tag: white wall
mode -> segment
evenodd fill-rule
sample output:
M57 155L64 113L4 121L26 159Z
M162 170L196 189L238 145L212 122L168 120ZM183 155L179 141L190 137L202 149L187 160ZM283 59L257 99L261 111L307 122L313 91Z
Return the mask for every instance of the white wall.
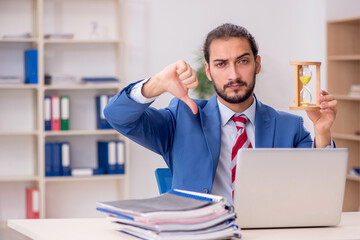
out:
M183 59L194 65L196 57L196 52L200 50L206 35L212 29L225 22L230 22L244 26L255 36L260 48L259 53L262 57L262 71L257 80L256 94L261 101L281 110L288 111L288 107L293 104L293 67L289 65L289 61L322 61L322 85L325 86L326 26L326 0L314 0L295 1L283 0L260 0L256 1L238 0L227 0L219 1L199 0L195 1L189 0L176 1L162 0L134 0L128 2L128 77L131 82L153 75L169 64L179 59ZM153 196L158 194L154 173L154 169L161 166L165 166L161 157L133 143L131 147L130 197L138 198ZM166 107L172 96L167 95L159 98L153 105L157 107ZM313 132L312 127L305 115L307 129ZM304 115L304 113L296 111L292 113Z
M326 16L327 20L332 20L339 19L356 17L360 16L360 1L358 0L340 0L342 1L336 0L327 0L326 3L327 4L326 9Z

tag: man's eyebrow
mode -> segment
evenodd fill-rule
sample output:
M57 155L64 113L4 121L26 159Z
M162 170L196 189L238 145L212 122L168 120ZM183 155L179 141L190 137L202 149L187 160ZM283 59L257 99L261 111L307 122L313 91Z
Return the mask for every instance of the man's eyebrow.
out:
M240 59L245 56L250 56L250 53L247 52L237 57L236 59ZM214 59L213 62L223 62L228 61L228 59Z
M237 57L237 59L240 59L245 56L250 56L250 53L245 53Z

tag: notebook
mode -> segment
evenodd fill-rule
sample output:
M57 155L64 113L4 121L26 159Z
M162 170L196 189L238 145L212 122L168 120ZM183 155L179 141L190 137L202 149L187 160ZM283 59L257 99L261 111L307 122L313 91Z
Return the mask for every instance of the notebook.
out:
M234 205L237 216L237 224L242 228L271 228L288 227L331 226L336 225L340 222L342 210L347 168L348 154L348 149L341 148L333 149L275 149L241 149L238 154L236 173L236 183L234 197Z

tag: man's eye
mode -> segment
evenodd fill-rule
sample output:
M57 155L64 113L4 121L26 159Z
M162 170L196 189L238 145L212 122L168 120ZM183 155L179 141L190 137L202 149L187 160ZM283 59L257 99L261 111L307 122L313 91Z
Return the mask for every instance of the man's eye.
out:
M226 64L222 63L218 63L214 66L218 67L222 67Z
M239 60L239 63L246 63L250 62L246 59L243 59Z

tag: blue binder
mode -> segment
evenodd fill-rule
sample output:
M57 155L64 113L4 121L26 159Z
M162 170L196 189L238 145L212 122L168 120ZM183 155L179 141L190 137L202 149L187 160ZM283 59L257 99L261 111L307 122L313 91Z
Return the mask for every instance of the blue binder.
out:
M61 162L61 143L59 143L55 142L54 144L53 142L53 153L52 164L53 176L61 176L61 167L62 169Z
M51 96L45 96L44 103L44 127L45 131L51 131Z
M103 175L104 173L104 169L100 167L96 168L93 169L93 174L96 175Z
M112 128L105 118L104 114L103 112L105 107L109 100L109 97L111 96L105 95L98 95L100 96L96 96L96 105L97 123L97 129L112 129Z
M61 145L61 171L60 171L62 176L71 176L71 168L70 161L71 163L70 154L70 143L68 142L62 142Z
M24 52L24 59L25 79L25 83L30 84L37 84L38 82L38 50L36 49L29 49Z
M117 174L116 157L116 145L115 141L99 141L98 144L98 167L104 169L105 174Z
M53 176L52 166L53 150L53 143L48 143L50 142L46 143L45 144L45 176Z
M125 142L121 140L120 141L116 141L116 170L118 174L124 174L125 172Z

